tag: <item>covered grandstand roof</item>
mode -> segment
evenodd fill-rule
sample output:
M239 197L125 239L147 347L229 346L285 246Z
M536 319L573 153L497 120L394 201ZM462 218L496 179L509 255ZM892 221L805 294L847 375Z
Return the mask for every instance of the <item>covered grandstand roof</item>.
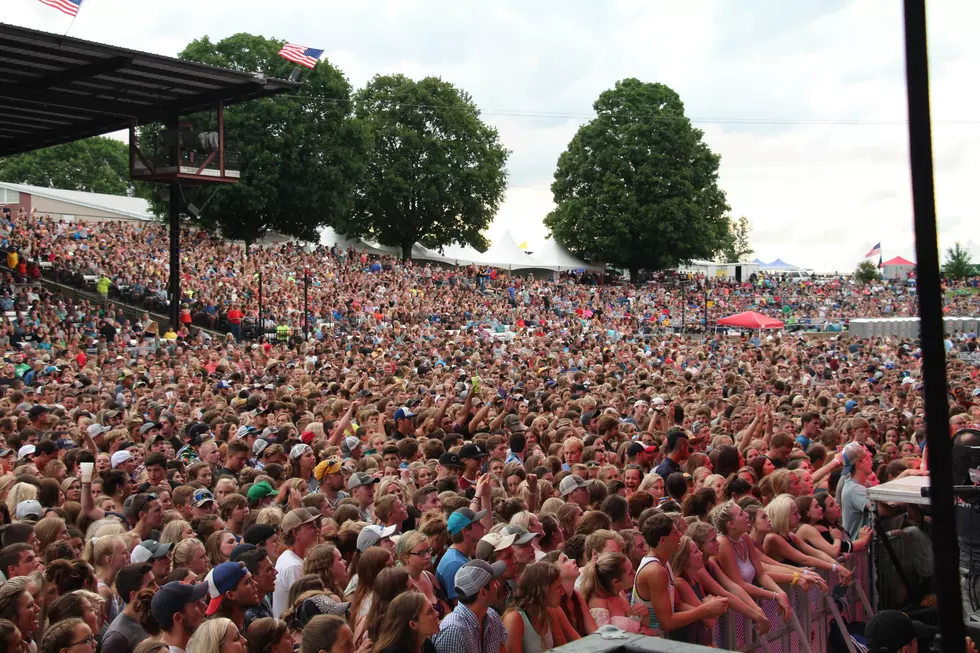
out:
M84 208L107 211L123 215L138 220L156 220L150 209L149 202L141 198L35 186L5 182L0 182L0 188L58 201L66 202Z

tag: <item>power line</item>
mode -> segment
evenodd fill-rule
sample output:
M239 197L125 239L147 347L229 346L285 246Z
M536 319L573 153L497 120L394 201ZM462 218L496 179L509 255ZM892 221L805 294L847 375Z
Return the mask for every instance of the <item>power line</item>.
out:
M802 119L754 118L707 118L679 116L672 116L660 114L639 115L625 112L601 114L610 117L624 117L636 119L671 119L686 120L695 124L779 125L842 126L908 126L908 120L896 120L818 119L807 120ZM504 109L481 110L481 115L493 115L505 117L520 117L546 119L589 120L596 118L598 114ZM307 100L316 100L332 103L348 103L354 101L320 96L291 94L279 97ZM964 125L980 124L980 119L953 119L949 120L933 120L933 124ZM403 107L434 109L453 109L451 105L404 103L394 103Z

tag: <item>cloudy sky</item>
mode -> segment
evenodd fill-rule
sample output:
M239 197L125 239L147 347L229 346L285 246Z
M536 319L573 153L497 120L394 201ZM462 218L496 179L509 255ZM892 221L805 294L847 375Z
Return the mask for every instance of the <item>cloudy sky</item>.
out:
M510 150L510 188L489 236L510 230L518 242L541 240L547 233L540 220L552 207L550 184L557 159L581 124L589 120L596 95L629 76L675 88L711 148L722 156L721 181L734 215L747 215L754 227L752 242L758 256L767 261L777 258L818 269L851 269L873 243L881 241L886 255L911 254L912 236L901 2L826 0L800 3L781 0L637 0L496 0L478 3L466 0L285 0L87 0L70 31L71 36L173 56L190 41L207 33L214 41L243 30L323 49L357 88L378 73L403 73L411 77L439 76L469 91ZM980 167L980 118L975 116L978 91L973 79L980 68L980 43L975 34L980 8L975 0L943 0L929 5L934 156L941 245L980 239L980 224L970 190ZM1 0L0 21L63 34L71 19L33 0Z

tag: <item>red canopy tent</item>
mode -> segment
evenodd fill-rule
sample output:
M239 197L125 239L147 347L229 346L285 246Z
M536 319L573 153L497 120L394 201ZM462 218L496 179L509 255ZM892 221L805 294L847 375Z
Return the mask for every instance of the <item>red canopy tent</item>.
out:
M753 311L747 311L716 320L718 325L729 326L752 329L777 328L784 327L784 322Z

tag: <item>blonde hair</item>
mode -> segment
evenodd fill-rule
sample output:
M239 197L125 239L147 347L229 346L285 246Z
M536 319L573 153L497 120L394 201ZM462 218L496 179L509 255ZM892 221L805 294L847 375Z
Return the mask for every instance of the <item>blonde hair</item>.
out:
M727 501L716 506L710 512L708 518L711 524L715 529L718 534L727 536L730 524L733 520L732 510L737 506L733 501Z
M204 544L197 539L189 539L180 542L172 549L171 556L174 567L185 567L185 564L198 546L206 552Z
M766 508L766 512L770 519L772 526L773 532L784 537L788 535L791 531L791 519L792 509L796 506L795 499L792 495L786 494L781 494L774 499Z
M663 479L659 474L652 472L645 475L637 489L638 492L641 491L650 493L650 489L655 483L659 482L663 483Z
M256 518L255 524L270 525L279 527L284 517L283 511L278 507L271 506L261 509Z
M557 515L558 511L565 503L565 501L557 497L553 497L543 501L539 514L548 514Z
M428 541L426 535L416 530L406 532L400 536L396 545L396 555L398 559L402 564L407 564L402 558L407 558L409 553L417 546L422 543Z
M680 538L678 546L672 557L670 562L672 570L677 574L683 574L684 571L690 557L690 544L694 541L689 537L685 535Z
M126 544L122 537L117 535L109 535L111 536L94 537L86 542L82 555L82 559L92 565L97 571L106 569L106 559L114 555L118 548L125 548Z
M86 531L86 540L90 541L95 538L100 538L123 534L127 531L118 520L110 517L98 520L89 525Z
M188 522L182 519L176 519L167 523L163 528L160 539L160 543L169 543L175 546L183 540L183 532L192 526Z
M237 628L229 618L215 618L203 621L188 641L186 649L187 653L220 653L223 649L223 640L229 626L233 626Z
M17 505L23 501L36 500L38 495L38 488L32 484L21 482L14 484L7 496L6 503L8 510L11 515L15 515Z
M599 555L595 562L589 564L582 570L580 591L586 604L599 590L607 595L612 593L612 582L622 575L625 564L629 559L624 555L616 552L610 552Z

